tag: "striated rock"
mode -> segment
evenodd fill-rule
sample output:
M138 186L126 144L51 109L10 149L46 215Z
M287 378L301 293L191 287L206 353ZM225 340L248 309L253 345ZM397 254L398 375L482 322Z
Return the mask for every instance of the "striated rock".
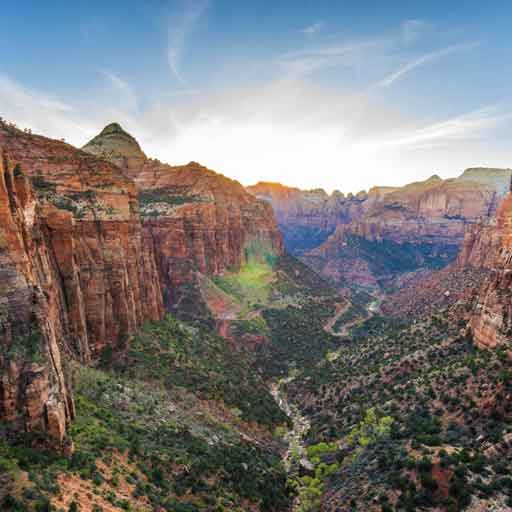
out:
M501 180L511 172L494 170L492 175L466 171L463 178L444 180L435 175L426 180L401 187L373 187L368 193L362 192L344 197L338 193L330 196L323 192L303 191L269 183L261 183L247 189L257 196L268 201L274 206L287 248L293 253L300 255L320 272L338 281L345 280L368 286L383 284L397 274L414 270L423 266L441 266L453 261L462 242L467 225L494 214L501 189Z
M132 174L137 174L141 166L147 159L135 138L123 130L118 123L111 123L104 128L101 132L84 146L83 150L91 154L101 157L114 163L127 171L132 178Z
M66 328L60 313L65 307L64 299L43 224L38 215L38 203L28 180L10 161L4 149L0 159L0 369L0 417L9 425L13 432L38 431L48 432L50 445L61 450L66 443L66 426L74 415L74 407L69 383L61 357L60 340Z
M495 221L486 223L481 223L469 230L465 238L463 248L457 262L460 267L486 268L490 270L490 274L477 293L469 326L472 332L476 344L483 348L494 348L499 345L510 345L512 338L512 193L509 193L500 204Z
M335 192L330 196L322 189L303 191L297 188L290 188L277 183L261 182L246 189L258 198L270 202L275 212L278 224L281 229L286 247L294 254L299 255L316 247L326 240L329 235L333 233L338 223L349 220L360 215L362 211L360 207L361 201L356 198L346 198L341 192Z
M81 151L65 143L22 132L10 125L0 124L0 420L5 421L12 432L43 432L48 443L66 453L73 451L66 432L74 412L70 379L66 372L67 362L74 357L84 363L96 362L106 350L122 343L146 321L162 319L165 310L192 310L201 306L189 291L194 288L198 274L213 275L238 268L250 259L262 259L283 254L282 240L270 205L249 194L241 185L195 163L173 167L147 158L134 138L114 123L107 127Z
M136 190L132 181L124 175L118 167L80 151L66 144L41 137L10 130L4 127L0 132L0 145L6 149L21 174L35 192L34 205L30 214L40 222L46 249L51 256L47 267L42 270L40 279L44 279L53 270L58 277L58 288L62 295L61 303L54 313L63 319L65 334L69 334L70 344L68 348L86 362L99 355L107 345L113 346L123 337L135 331L145 320L162 318L163 312L162 296L152 247L142 247L142 231Z
M476 168L470 168L465 170L457 179L459 181L468 181L480 183L486 185L495 190L501 196L505 195L508 191L510 180L512 176L512 169L487 168L480 167Z
M182 312L190 306L198 305L196 298L186 297L191 294L190 285L195 285L197 273L215 275L238 268L250 258L262 258L283 254L282 239L270 205L248 193L240 184L194 162L181 166L172 166L147 158L139 153L140 148L134 139L116 125L110 125L83 149L95 152L97 148L109 147L112 157L107 157L121 166L124 172L132 178L138 190L145 243L153 247L164 298L165 307L169 310L175 310L179 307Z
M0 149L2 153L0 176L0 335L1 354L0 415L15 431L41 431L47 433L51 444L69 452L70 444L66 438L67 427L74 414L73 401L64 360L75 356L85 363L98 358L105 347L114 345L137 329L145 320L162 318L163 302L152 245L144 246L136 189L118 168L61 142L27 134L2 123L0 127Z
M19 131L15 127L0 123L0 297L0 417L15 431L42 431L52 444L68 454L73 448L67 437L67 428L75 413L69 379L65 370L67 358L76 358L85 363L97 361L106 348L114 347L136 331L145 321L162 319L165 309L183 309L198 307L188 290L195 286L197 273L212 275L238 268L250 258L264 258L283 254L282 240L270 206L246 192L241 185L195 163L174 167L146 158L136 140L114 123L108 126L85 147L92 155L61 142Z

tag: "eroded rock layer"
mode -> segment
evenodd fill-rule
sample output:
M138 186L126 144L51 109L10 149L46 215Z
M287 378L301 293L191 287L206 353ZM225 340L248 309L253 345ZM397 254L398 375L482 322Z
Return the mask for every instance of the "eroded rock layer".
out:
M64 449L68 444L66 434L67 425L74 415L74 408L69 382L61 355L60 343L67 328L64 316L65 302L53 253L50 247L48 230L39 217L37 201L28 179L19 173L10 161L6 152L2 151L0 162L0 369L0 417L14 431L47 431L51 446Z
M229 269L237 269L250 258L265 258L283 254L282 240L270 205L248 193L240 184L194 162L181 166L171 166L145 157L136 141L116 124L107 127L83 149L111 160L119 165L127 175L131 177L138 188L144 237L153 246L167 309L185 312L189 307L191 288L196 282L197 273L212 275L220 274Z
M482 222L468 230L457 263L460 268L482 268L490 270L489 276L478 291L474 303L470 324L475 341L480 347L493 348L500 345L510 345L512 338L512 193L509 193L500 204L495 218L486 223Z
M367 193L346 196L336 191L330 196L323 191L302 191L277 184L261 183L247 189L255 195L270 202L275 208L278 221L289 249L324 274L339 281L348 281L367 286L387 285L394 276L423 267L439 268L454 260L461 245L467 225L493 216L505 182L510 179L510 170L488 169L470 169L457 179L442 180L437 176L402 187L374 187Z

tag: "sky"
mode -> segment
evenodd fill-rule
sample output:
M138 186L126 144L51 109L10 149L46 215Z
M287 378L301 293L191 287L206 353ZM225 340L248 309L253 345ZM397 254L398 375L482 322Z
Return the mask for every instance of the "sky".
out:
M51 1L4 2L0 14L0 116L26 129L82 146L108 123L116 121L137 138L147 155L175 165L195 161L248 185L261 181L276 181L293 186L355 192L377 185L401 185L437 174L448 179L473 166L512 167L510 140L512 121L512 38L510 27L512 1L366 0L281 0L167 0Z

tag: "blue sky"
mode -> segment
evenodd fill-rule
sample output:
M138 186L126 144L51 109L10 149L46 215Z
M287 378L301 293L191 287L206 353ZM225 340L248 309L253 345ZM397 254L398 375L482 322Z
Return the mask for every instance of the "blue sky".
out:
M509 27L512 16L511 2L435 1L275 1L179 0L42 2L33 0L23 3L23 10L13 2L3 4L0 22L0 115L22 126L81 146L110 121L118 121L138 139L148 155L176 164L194 160L247 184L266 179L297 186L356 191L378 184L402 184L438 173L445 177L455 176L468 166L512 166L509 135L511 124L512 38Z

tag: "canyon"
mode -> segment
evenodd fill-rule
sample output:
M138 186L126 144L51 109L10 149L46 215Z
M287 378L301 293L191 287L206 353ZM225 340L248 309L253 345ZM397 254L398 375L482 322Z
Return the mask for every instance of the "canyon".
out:
M443 180L435 175L426 180L401 187L374 187L368 191L346 196L336 190L330 196L323 190L304 191L272 183L260 183L247 189L256 196L272 204L288 250L324 275L339 282L348 281L366 286L392 288L395 279L404 273L424 268L441 268L455 259L469 225L484 219L493 219L498 204L506 192L512 171L505 169L474 168L466 170L459 178Z
M0 419L2 427L0 454L0 501L21 506L32 492L49 507L90 510L202 510L352 510L415 510L420 507L459 511L480 499L494 500L504 508L509 486L503 474L511 467L492 461L491 452L510 454L508 423L510 416L512 339L512 198L510 169L471 168L455 179L431 178L401 187L377 187L354 195L292 188L273 182L246 187L197 163L172 166L146 156L136 139L116 123L109 124L81 149L0 122ZM32 488L23 482L26 474L36 474ZM484 463L488 485L478 480ZM59 481L56 492L48 481Z

